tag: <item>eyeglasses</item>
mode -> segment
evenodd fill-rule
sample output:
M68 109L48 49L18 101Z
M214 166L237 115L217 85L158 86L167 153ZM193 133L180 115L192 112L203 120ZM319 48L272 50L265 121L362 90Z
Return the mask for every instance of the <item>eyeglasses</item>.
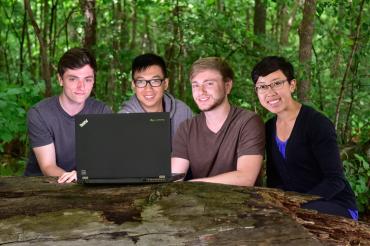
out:
M276 81L269 84L261 85L255 87L255 91L260 94L263 94L267 92L270 86L271 89L275 89L276 90L282 88L284 83L288 81L286 80L279 80L281 81Z
M137 88L142 88L146 87L148 83L153 87L157 87L161 86L161 85L165 79L157 79L143 80L139 79L141 80L134 80L134 83Z

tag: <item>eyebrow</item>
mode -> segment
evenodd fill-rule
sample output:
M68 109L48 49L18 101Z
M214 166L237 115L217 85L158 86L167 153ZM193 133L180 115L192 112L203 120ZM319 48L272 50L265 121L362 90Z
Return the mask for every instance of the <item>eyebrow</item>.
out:
M95 76L91 75L85 77L81 77L74 75L65 75L70 78L70 77L77 78L95 78L93 77Z
M215 82L218 80L216 79L207 79L202 82L195 81L191 81L191 83L200 83L211 82Z
M284 80L284 78L275 78L271 80L270 83L273 82L281 80ZM269 82L264 81L260 81L255 83L257 84L255 85L260 84L265 84Z
M154 77L153 75L151 79L161 79L162 76L158 75L154 75ZM136 78L134 78L134 80L143 79L145 79L144 76L139 76Z

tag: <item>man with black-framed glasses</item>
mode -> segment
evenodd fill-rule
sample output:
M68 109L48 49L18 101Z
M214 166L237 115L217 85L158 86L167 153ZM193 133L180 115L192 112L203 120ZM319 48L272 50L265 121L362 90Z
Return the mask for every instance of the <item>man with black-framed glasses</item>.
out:
M152 112L169 112L171 120L171 131L173 137L177 128L182 121L192 117L192 111L185 103L173 97L170 93L166 92L169 84L169 80L167 75L166 66L163 58L157 55L148 53L148 54L139 55L133 60L131 69L132 77L131 87L135 94L127 101L124 102L119 113Z

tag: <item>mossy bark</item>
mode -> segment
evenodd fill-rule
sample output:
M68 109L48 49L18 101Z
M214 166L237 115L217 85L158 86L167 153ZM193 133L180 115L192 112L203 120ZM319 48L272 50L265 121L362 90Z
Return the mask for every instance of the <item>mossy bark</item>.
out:
M57 184L54 178L39 177L35 178L15 177L0 177L0 244L13 245L138 245L302 245L339 244L370 244L370 226L340 217L321 214L299 208L299 204L313 198L294 193L288 193L277 190L264 188L248 188L201 183L182 182L163 184L133 185L99 185Z

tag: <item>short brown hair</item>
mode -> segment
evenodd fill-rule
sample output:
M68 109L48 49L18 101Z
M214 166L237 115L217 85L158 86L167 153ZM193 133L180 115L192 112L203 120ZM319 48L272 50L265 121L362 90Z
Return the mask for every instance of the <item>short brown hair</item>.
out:
M83 67L86 65L90 65L94 72L94 77L96 74L97 66L95 58L87 49L83 48L72 48L63 54L59 61L57 70L59 75L63 78L63 75L67 69L78 69Z
M235 79L234 78L234 73L232 69L225 60L219 57L209 57L205 58L201 58L194 62L190 68L189 77L191 79L197 74L205 70L214 70L218 71L221 75L224 82Z

